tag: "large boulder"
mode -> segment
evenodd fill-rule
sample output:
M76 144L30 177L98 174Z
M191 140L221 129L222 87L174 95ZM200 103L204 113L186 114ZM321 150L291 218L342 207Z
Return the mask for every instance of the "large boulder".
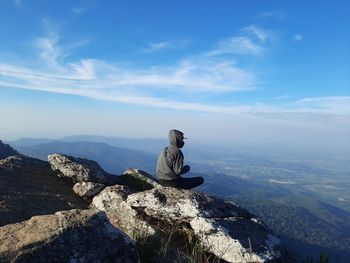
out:
M92 210L72 210L58 212L53 215L35 216L29 220L18 223L7 225L0 228L0 262L107 262L134 263L139 262L138 253L133 243L128 236L111 225L103 212L99 212Z
M280 257L280 253L277 248L281 241L255 216L232 202L222 200L206 194L192 191L166 187L153 188L154 189L129 195L126 202L132 209L141 210L152 218L170 225L186 223L190 225L195 237L200 241L207 251L222 259L231 262L245 262L249 261L258 262L265 262Z
M122 183L122 177L110 174L106 172L99 166L97 162L90 160L79 158L58 154L53 154L48 156L48 160L51 165L51 168L56 171L59 171L63 177L67 177L71 179L76 182L92 182L105 184L109 185L118 184Z
M131 190L125 186L106 187L99 195L95 196L91 204L92 207L105 211L113 224L120 227L130 235L132 229L150 234L162 232L166 229L170 230L177 226L191 235L208 252L228 262L268 262L280 257L279 247L280 241L256 216L232 202L222 200L206 194L188 190L184 190L156 185L153 189L142 191Z

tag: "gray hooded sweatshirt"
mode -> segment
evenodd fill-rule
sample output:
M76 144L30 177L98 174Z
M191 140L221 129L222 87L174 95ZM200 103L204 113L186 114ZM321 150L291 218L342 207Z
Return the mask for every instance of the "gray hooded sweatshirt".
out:
M172 180L181 177L180 175L186 172L183 168L184 168L183 164L184 158L182 151L180 150L184 145L184 138L183 133L177 130L169 130L169 146L163 149L158 159L156 172L158 179L165 180Z

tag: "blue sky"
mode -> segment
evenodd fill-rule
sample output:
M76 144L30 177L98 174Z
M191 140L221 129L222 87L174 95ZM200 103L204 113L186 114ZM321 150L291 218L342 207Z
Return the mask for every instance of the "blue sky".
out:
M14 139L20 137L57 137L74 134L93 134L135 137L165 137L168 129L175 127L200 140L212 140L258 144L302 145L306 147L344 147L349 151L350 119L350 11L350 1L169 1L53 1L1 0L0 6L0 117L2 124L0 139Z

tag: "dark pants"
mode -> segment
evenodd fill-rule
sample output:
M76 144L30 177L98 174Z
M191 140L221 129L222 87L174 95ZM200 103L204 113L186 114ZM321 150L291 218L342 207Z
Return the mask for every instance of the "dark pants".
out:
M202 184L203 184L204 180L202 177L192 177L188 178L179 178L172 180L161 180L160 178L159 182L162 186L169 187L179 188L184 189L190 189L198 186Z

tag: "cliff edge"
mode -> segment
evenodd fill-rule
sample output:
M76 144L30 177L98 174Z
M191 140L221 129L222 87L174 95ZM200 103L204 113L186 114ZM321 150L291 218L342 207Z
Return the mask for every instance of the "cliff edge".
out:
M0 241L7 244L0 246L0 262L19 262L22 255L38 255L30 258L32 262L45 262L55 256L50 248L57 246L64 250L68 250L63 261L70 258L78 262L137 262L140 256L142 262L165 262L176 259L181 262L193 262L190 254L196 251L201 261L214 262L281 262L280 240L260 219L235 203L217 198L202 192L163 187L150 175L138 169L129 169L122 175L112 175L107 173L94 161L57 154L48 156L49 163L21 155L0 143L0 148L3 158L0 162L0 231ZM101 245L105 240L121 240L120 235L124 237L124 246L129 252L121 254L119 244L116 250L110 251L107 245ZM31 241L30 234L47 220L51 221L50 230L40 229L41 246L37 247L38 241ZM95 244L95 256L83 248L92 244L92 240L101 240ZM78 242L82 235L91 237L91 241ZM103 233L110 231L109 235L91 234L98 229ZM150 251L156 242L160 244L154 253ZM10 236L18 238L9 242L3 242ZM66 241L58 242L54 240L59 237ZM152 240L151 246L145 246L148 240ZM101 260L101 254L110 255ZM33 251L28 252L27 247L33 247ZM46 255L41 251L51 251ZM94 223L95 227L87 227Z

